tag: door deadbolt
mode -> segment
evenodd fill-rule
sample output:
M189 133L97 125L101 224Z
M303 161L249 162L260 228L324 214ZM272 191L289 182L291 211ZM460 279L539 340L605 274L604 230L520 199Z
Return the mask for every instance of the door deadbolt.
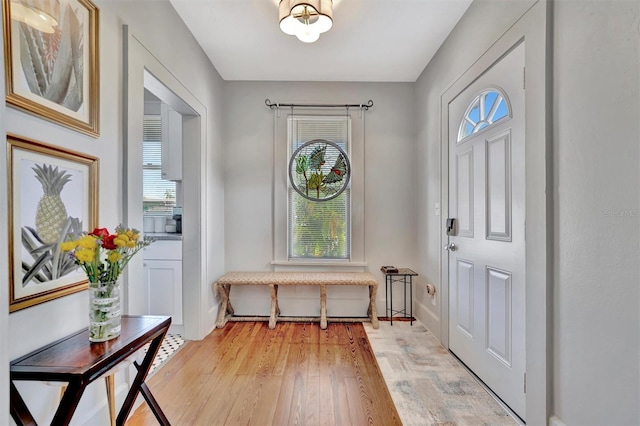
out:
M446 221L446 233L448 236L452 236L455 235L455 218L448 218Z

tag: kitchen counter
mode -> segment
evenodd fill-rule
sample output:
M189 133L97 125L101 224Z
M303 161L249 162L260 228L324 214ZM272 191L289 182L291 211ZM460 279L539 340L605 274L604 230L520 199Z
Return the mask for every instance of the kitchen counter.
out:
M160 240L174 240L181 241L182 239L182 234L180 233L163 233L147 232L149 233L144 233L144 235L159 241Z

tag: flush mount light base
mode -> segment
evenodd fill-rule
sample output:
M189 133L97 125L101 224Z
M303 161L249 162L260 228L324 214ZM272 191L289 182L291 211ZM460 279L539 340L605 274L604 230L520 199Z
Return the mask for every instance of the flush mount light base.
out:
M332 0L281 0L279 6L279 15L280 27L283 32L289 35L294 35L301 41L308 43L317 41L321 33L328 31L332 26Z

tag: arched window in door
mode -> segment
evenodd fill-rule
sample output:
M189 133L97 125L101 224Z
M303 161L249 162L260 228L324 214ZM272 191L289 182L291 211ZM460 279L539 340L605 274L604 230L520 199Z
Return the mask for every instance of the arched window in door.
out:
M461 121L457 141L459 142L483 129L487 128L506 118L511 118L511 109L509 101L505 93L500 89L496 87L492 87L484 90L474 98L467 108L465 113Z

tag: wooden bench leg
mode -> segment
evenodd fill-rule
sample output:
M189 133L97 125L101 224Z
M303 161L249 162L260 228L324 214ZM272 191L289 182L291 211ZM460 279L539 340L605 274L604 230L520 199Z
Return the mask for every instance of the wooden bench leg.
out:
M371 320L372 327L375 329L379 328L377 313L376 302L377 286L369 286L370 301L368 311L367 313Z
M233 309L230 303L229 299L230 285L218 285L218 291L221 296L221 300L219 308L218 317L216 324L216 328L222 328L226 325L227 321L227 315L233 315Z
M323 330L327 328L327 322L326 299L326 285L322 284L324 285L320 285L320 311L321 315L320 322L320 326Z
M269 329L273 329L276 327L277 317L280 312L277 299L278 285L270 284L271 302L271 307L269 323Z

